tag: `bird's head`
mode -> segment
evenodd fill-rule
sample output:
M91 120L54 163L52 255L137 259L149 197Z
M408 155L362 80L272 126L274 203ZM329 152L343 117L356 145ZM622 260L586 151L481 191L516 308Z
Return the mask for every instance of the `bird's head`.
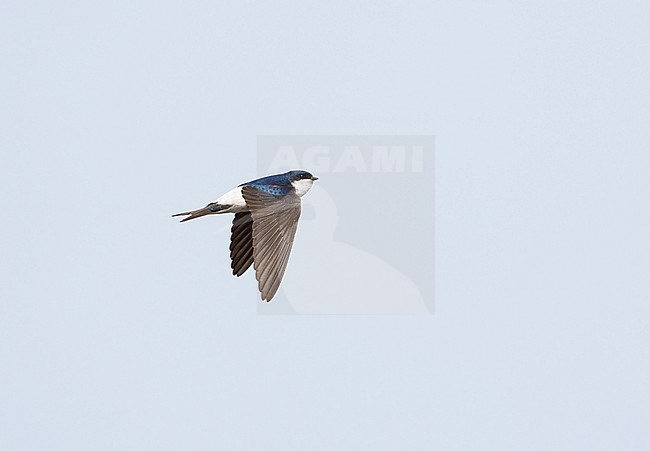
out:
M306 171L300 170L295 170L288 173L287 174L297 194L301 197L307 193L312 186L314 181L318 180L318 177L313 176L312 174Z

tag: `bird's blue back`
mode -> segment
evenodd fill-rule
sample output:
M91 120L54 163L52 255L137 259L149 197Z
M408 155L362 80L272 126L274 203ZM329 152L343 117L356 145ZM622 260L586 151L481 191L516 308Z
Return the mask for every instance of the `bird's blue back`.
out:
M264 177L247 182L240 185L240 186L253 185L251 186L266 185L291 185L289 173L283 173Z
M286 173L273 175L264 177L244 183L238 186L252 186L259 190L275 196L282 196L287 194L293 188L290 177L291 171Z

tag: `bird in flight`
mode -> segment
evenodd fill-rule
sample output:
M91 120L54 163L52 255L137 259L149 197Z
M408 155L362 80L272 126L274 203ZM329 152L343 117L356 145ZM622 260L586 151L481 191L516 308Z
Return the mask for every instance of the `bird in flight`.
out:
M241 184L201 209L176 214L172 216L185 216L181 222L212 214L235 213L231 229L230 257L233 275L239 277L253 264L262 300L271 301L278 289L286 268L301 211L301 197L307 193L318 178L303 170L294 170L282 174L272 175Z

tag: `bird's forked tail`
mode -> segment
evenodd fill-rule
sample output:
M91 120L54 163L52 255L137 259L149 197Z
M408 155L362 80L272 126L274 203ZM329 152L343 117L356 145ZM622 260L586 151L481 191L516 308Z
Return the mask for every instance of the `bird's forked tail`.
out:
M212 214L218 213L225 208L215 202L209 204L205 207L200 209L195 210L176 214L172 215L172 217L183 216L188 216L184 218L179 222L184 222L193 219Z

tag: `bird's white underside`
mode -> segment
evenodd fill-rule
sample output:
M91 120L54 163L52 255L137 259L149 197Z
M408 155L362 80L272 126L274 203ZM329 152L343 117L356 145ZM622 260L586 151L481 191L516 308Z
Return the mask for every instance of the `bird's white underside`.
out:
M244 199L242 194L241 187L237 187L223 195L218 199L215 202L220 205L227 206L231 206L226 210L222 210L221 213L235 213L243 211L247 211L247 207Z
M219 212L221 213L235 213L243 211L247 211L247 206L242 194L242 187L236 187L223 195L215 201L217 204L230 207L226 209ZM304 196L311 188L313 184L313 181L308 179L303 179L292 183L297 195L300 197Z

